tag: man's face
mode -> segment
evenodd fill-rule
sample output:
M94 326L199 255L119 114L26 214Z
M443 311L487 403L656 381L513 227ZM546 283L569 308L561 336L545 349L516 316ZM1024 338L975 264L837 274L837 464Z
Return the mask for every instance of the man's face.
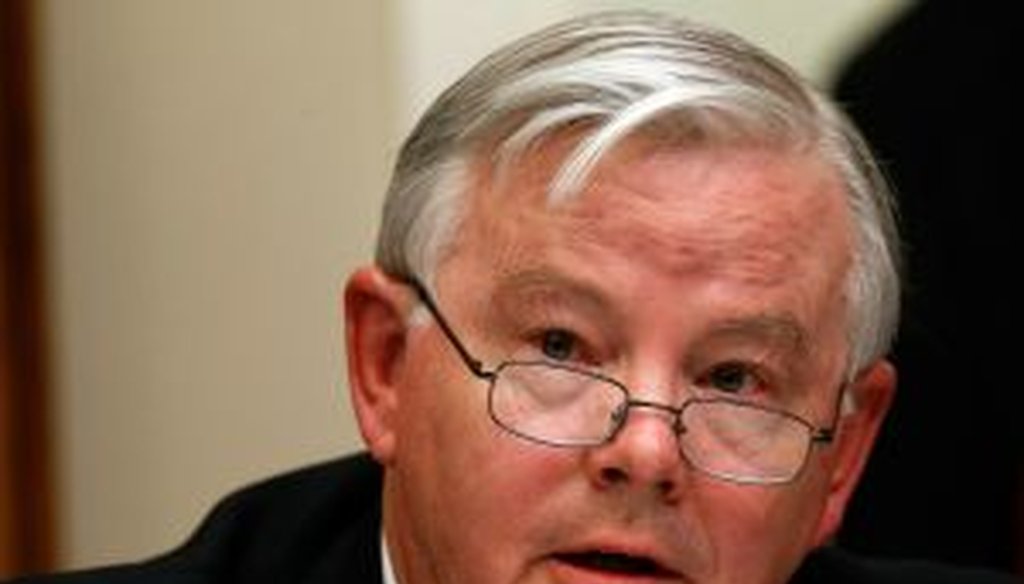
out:
M657 150L635 141L608 158L577 197L554 206L545 202L548 181L567 144L550 144L494 186L484 172L467 201L465 221L436 275L436 303L468 348L489 367L511 358L559 361L614 377L628 386L634 399L676 406L697 395L758 399L759 393L785 386L792 410L820 428L831 423L846 359L844 284L851 253L852 235L839 184L831 171L811 158L752 149ZM838 445L815 447L802 474L791 484L771 486L733 484L701 474L683 461L669 415L650 409L635 409L610 444L583 449L555 448L523 440L499 428L487 415L487 383L472 376L434 323L424 320L406 330L386 377L390 391L368 444L386 467L385 530L403 584L609 583L614 582L784 583L806 552L833 532L866 448L843 458L843 445L857 429L842 428Z

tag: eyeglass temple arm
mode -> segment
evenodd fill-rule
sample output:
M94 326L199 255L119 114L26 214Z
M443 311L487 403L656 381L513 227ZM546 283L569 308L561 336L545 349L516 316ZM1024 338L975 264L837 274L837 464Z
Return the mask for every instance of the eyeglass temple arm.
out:
M835 428L819 428L814 431L811 437L812 442L819 443L831 443L835 438L836 433Z
M846 394L849 389L850 383L845 380L839 387L838 395L836 399L833 413L832 422L828 428L816 428L811 438L812 442L827 444L833 442L836 436L839 421L842 416L842 405Z
M472 356L468 349L464 346L447 321L443 316L424 285L415 278L406 279L407 284L414 289L419 299L426 307L433 317L445 336L456 350L460 357L475 376L485 379L490 379L494 377L494 372L486 370L482 362Z

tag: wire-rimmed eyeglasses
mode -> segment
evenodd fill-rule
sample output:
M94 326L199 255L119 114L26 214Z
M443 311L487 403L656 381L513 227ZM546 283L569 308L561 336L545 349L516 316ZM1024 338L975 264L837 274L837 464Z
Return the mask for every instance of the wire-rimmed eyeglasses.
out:
M595 447L612 441L625 424L631 409L647 409L669 415L681 456L692 467L715 478L742 484L783 484L793 481L804 468L813 445L832 443L839 414L842 391L836 401L832 424L827 428L821 428L789 411L730 397L690 397L677 407L633 398L625 384L604 374L552 361L536 360L507 360L490 369L472 355L453 330L424 286L411 279L408 284L413 288L463 362L475 377L488 382L488 411L493 422L506 431L525 440L554 447Z

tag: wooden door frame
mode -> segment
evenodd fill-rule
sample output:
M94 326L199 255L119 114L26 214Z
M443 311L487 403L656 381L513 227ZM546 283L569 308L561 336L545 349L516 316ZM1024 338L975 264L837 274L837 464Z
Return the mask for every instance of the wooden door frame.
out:
M45 274L42 221L42 191L40 187L36 77L35 24L32 0L0 0L0 577L52 569L54 558L54 529L51 439L48 423L49 400Z

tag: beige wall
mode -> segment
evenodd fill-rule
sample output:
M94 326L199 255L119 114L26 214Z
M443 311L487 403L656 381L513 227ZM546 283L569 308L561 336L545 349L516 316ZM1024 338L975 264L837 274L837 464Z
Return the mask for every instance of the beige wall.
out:
M387 168L391 67L382 2L210 0L50 0L42 4L46 163L55 286L58 430L63 562L76 566L151 554L184 537L211 503L226 490L260 475L356 447L341 382L336 320L337 286L350 267L367 257Z
M480 54L508 38L555 18L596 7L639 5L635 2L507 0L46 0L41 3L46 174L55 298L59 467L61 481L62 558L66 566L81 566L151 555L183 538L213 501L225 491L252 478L358 447L347 405L337 329L336 291L346 272L368 256L382 190L395 143L430 97ZM819 79L853 37L900 3L884 0L802 1L675 1L641 3L728 24L770 46Z

